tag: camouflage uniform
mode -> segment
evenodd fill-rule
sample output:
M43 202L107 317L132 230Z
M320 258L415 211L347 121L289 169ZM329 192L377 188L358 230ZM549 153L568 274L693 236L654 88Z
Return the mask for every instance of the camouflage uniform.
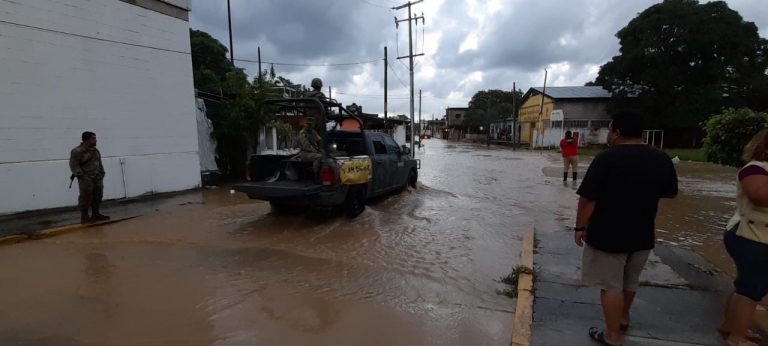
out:
M99 206L102 200L103 194L103 179L105 174L99 150L94 147L88 147L86 144L82 143L72 150L69 163L72 174L78 179L79 191L79 204L83 217L83 221L88 221L88 209L91 208L93 213L93 220L99 221L105 218L99 211Z
M320 161L323 157L321 147L321 141L318 134L313 130L302 129L299 133L299 146L300 152L294 158L301 161L313 161L313 169L315 172L319 170Z

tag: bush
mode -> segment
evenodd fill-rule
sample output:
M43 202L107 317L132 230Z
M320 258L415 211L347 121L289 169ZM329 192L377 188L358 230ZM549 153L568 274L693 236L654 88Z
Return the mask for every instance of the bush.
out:
M744 147L753 136L763 129L768 127L768 114L764 113L756 113L749 109L745 108L739 109L727 109L721 114L713 116L703 124L706 135L704 142L704 148L706 155L708 161L724 165L739 167L745 164L740 158Z

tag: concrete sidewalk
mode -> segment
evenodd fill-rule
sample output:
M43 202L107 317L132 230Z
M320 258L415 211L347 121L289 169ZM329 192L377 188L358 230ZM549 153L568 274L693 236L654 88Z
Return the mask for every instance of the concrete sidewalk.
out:
M202 189L168 193L162 193L126 199L104 201L101 209L103 214L110 216L112 220L124 219L164 211L170 211L185 205L204 203ZM19 235L30 235L43 230L54 228L79 225L80 219L80 213L77 207L60 208L34 211L0 216L0 237ZM229 189L225 186L218 189Z
M641 277L641 285L632 310L632 323L625 340L625 345L720 345L724 344L715 329L721 321L724 300L731 286L730 280L697 255L689 251L657 245ZM598 290L580 286L581 264L581 249L574 244L571 230L546 230L536 229L537 244L534 258L536 274L532 345L595 345L588 336L588 329L593 326L604 328Z

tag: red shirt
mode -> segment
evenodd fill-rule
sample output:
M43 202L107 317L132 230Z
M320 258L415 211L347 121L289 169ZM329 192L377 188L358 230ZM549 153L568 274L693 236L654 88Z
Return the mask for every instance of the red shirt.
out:
M578 144L574 138L567 139L565 138L561 140L560 145L562 152L562 157L566 157L577 156L578 154Z

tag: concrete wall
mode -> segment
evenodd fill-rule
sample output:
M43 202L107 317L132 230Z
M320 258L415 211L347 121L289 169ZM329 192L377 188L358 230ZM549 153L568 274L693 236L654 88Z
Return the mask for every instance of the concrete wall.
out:
M447 122L447 126L461 126L469 110L468 108L449 108L446 110Z
M564 129L558 128L546 128L544 132L543 137L539 131L534 131L533 135L534 139L533 143L531 143L531 148L537 148L541 147L546 148L559 148L560 141L564 136L565 130L571 130L574 134L579 133L579 146L602 145L607 143L608 128L584 128L568 128Z
M562 110L566 120L581 119L589 119L593 120L598 119L610 119L606 111L606 107L608 103L608 99L568 99L564 100L556 100L554 108Z
M79 143L81 131L90 130L97 134L107 175L105 179L105 199L111 199L193 188L200 185L198 150L188 22L117 0L26 0L16 2L0 1L0 20L20 25L0 23L0 105L0 196L0 214L29 210L76 205L77 183L68 191L69 176L68 159L70 150ZM170 50L166 51L107 42L37 29L28 26Z

